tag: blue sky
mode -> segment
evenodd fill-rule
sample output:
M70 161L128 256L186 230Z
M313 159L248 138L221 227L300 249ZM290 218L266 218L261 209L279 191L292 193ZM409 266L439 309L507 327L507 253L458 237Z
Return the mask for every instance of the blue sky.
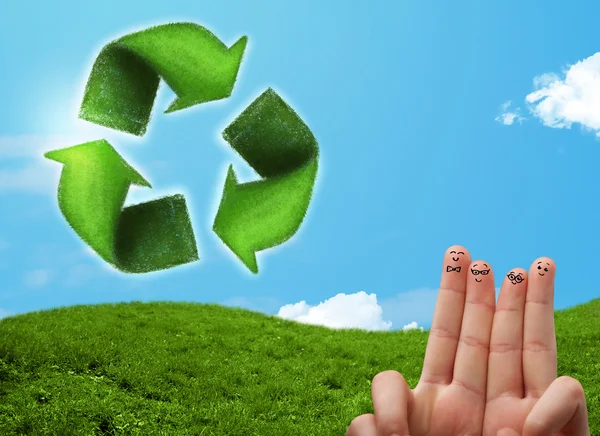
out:
M277 314L282 306L304 302L285 310L313 321L327 319L330 326L357 319L364 328L398 329L412 322L430 327L445 248L460 243L493 266L498 287L509 268L527 267L538 256L549 256L557 260L556 308L565 308L600 297L595 275L600 264L597 166L600 160L600 67L596 2L580 2L578 7L565 7L563 2L421 2L315 1L201 2L186 0L128 2L109 0L100 2L50 1L32 6L16 0L4 0L0 6L0 236L0 311L4 316L68 305L140 300L163 300L219 303ZM258 178L219 137L224 127L270 85L303 117L319 141L321 157L316 189L305 223L293 239L279 247L258 254L259 274L253 277L211 231L228 164L233 163L243 182ZM56 196L60 165L42 158L42 152L104 137L155 187L130 191L129 204L179 192L186 195L202 260L164 272L135 276L117 273L86 248L59 213ZM205 26L228 45L247 34L249 43L232 98L171 114L163 114L174 94L162 84L148 132L141 140L76 119L91 64L102 46L119 36L157 24L189 20Z

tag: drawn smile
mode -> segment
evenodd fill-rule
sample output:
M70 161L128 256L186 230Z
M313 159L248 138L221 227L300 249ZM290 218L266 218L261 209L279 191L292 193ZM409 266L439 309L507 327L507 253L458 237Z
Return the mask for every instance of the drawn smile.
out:
M488 265L484 263L483 265L488 269L484 269L478 270L474 268L478 266L475 263L471 269L471 272L474 277L476 282L482 282L483 278L483 277L480 278L476 276L484 276L489 274L490 269Z
M452 257L453 262L454 261L458 261L459 259L460 258L456 258Z

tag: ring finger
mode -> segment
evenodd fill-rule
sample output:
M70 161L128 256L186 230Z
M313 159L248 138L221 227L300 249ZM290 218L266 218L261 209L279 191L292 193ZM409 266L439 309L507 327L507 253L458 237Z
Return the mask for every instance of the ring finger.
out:
M522 347L523 339L523 321L525 305L525 298L527 287L527 274L525 270L520 268L515 268L508 273L504 280L501 290L498 303L494 317L490 345L488 375L487 402L506 394L519 398L523 397Z

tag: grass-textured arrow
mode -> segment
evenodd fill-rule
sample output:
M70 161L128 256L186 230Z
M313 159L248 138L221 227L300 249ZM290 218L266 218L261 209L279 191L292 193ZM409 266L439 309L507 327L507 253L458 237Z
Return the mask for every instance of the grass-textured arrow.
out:
M69 224L80 237L106 261L123 272L142 273L160 270L199 260L196 243L185 200L182 195L175 195L123 208L130 184L152 187L137 171L127 164L107 141L99 140L45 153L47 158L64 164L58 190L58 200L60 209Z
M87 83L79 117L85 120L107 127L141 136L146 132L161 76L177 96L166 112L172 112L202 103L226 98L231 95L247 42L245 35L229 48L207 29L195 23L171 23L150 28L121 37L105 46L96 59Z
M300 227L309 206L318 168L318 144L310 129L294 111L270 87L245 109L223 132L223 137L248 163L263 179L245 184L238 184L232 165L228 170L222 198L214 223L213 229L220 238L253 273L259 273L255 253L280 244L292 237Z

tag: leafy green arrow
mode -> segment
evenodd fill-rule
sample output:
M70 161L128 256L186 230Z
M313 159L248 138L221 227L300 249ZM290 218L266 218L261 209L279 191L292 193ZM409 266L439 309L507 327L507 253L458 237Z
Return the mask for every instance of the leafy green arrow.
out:
M152 186L123 159L107 141L99 140L45 153L45 157L64 164L58 190L58 200L60 209L69 224L81 238L105 260L123 272L140 273L160 270L199 260L197 248L185 200L182 195L175 195L123 208L127 193L131 184L148 187Z
M96 59L87 83L79 117L94 123L140 136L146 132L161 76L177 96L166 112L172 112L202 103L229 97L233 89L247 41L247 36L242 37L229 49L213 34L202 26L192 23L170 23L123 36L105 46Z
M212 229L252 272L259 273L255 253L280 244L292 237L300 227L309 206L318 168L318 148L317 141L308 127L296 113L270 87L245 109L223 132L223 137L248 163L264 179L239 185L232 165L228 170L222 198Z

